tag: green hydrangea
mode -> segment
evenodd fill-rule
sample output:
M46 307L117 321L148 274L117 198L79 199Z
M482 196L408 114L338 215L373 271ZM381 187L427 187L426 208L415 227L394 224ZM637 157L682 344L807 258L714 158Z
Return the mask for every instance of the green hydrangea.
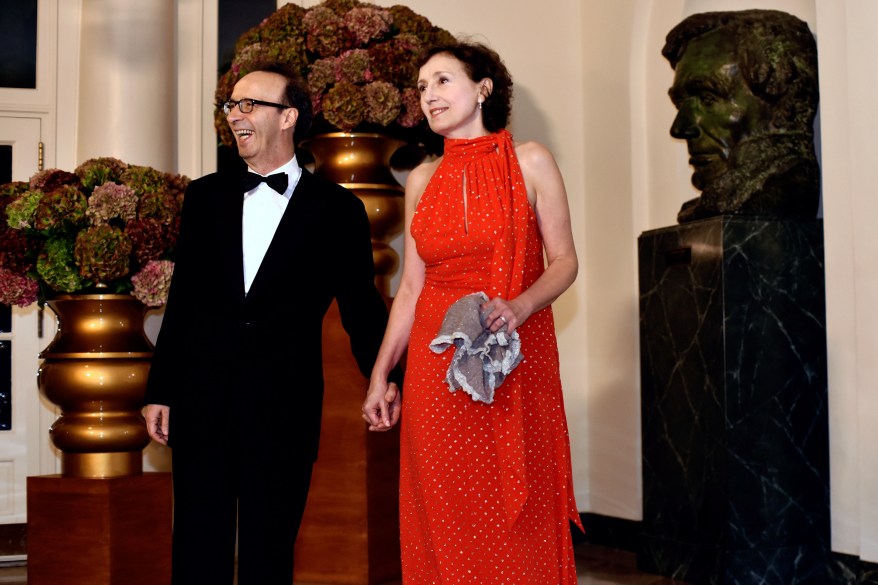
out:
M359 86L349 83L342 82L335 85L328 91L322 103L323 113L327 121L343 131L349 132L366 119L367 105L364 93Z
M33 217L33 227L38 230L74 230L86 224L86 213L88 205L86 197L76 186L64 186L47 194L41 198Z
M41 191L27 191L14 201L9 204L6 209L7 219L7 225L14 229L24 229L32 227L35 213L38 206L44 195Z
M45 242L44 248L37 261L36 270L42 280L53 290L63 293L70 293L78 291L83 285L79 272L75 265L74 254L74 244L72 239L60 238L51 238Z
M151 167L135 165L131 165L123 172L120 183L126 185L134 190L139 196L147 193L164 190L166 186L165 174Z
M384 126L389 124L396 119L402 106L402 101L400 93L398 89L388 82L378 81L366 86L364 90L368 107L366 117L368 122L374 123Z
M109 157L97 157L86 161L79 165L73 172L80 177L83 186L88 193L97 186L110 182L119 183L123 173L127 167L127 164L117 158Z
M82 231L77 235L74 247L74 257L81 276L96 283L107 283L127 275L129 271L129 261L132 250L132 243L128 235L118 228L105 224L92 227Z

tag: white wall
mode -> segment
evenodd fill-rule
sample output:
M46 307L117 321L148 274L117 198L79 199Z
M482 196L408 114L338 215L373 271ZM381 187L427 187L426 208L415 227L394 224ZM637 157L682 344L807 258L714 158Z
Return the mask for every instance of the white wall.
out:
M875 26L878 21L878 3L873 0L847 0L843 2L816 0L821 86L822 166L826 248L827 311L829 359L833 550L857 555L866 560L878 563L878 442L878 317L874 309L878 300L878 244L874 224L878 211L878 146L874 138L878 131L878 116L874 97L878 91L878 67L875 62L878 48Z
M585 314L584 328L576 339L566 339L571 345L562 345L562 360L582 360L586 376L567 380L567 388L574 384L574 393L568 407L575 466L574 479L581 510L634 520L641 518L641 482L637 273L635 220L640 206L633 196L636 177L632 170L632 153L637 149L632 134L630 63L633 57L632 39L635 22L644 16L636 2L610 2L589 0L582 5L583 68L581 75L570 79L582 85L585 147L582 165L586 173L583 192L571 192L571 197L584 198L584 245L579 249L581 262L580 283L583 288L578 309Z

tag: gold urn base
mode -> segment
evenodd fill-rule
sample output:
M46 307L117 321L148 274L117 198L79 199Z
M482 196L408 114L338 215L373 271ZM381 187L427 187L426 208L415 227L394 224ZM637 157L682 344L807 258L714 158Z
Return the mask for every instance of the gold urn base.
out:
M141 409L153 349L142 328L147 307L129 295L70 295L48 301L58 318L58 333L41 355L43 361L38 374L38 385L41 393L51 402L61 407L61 415L53 424L50 432L53 444L61 451L62 476L84 478L109 478L142 474L142 449L150 443Z
M68 477L91 478L108 478L124 476L138 475L143 472L142 453L139 451L135 453L129 452L107 453L62 453L62 476Z

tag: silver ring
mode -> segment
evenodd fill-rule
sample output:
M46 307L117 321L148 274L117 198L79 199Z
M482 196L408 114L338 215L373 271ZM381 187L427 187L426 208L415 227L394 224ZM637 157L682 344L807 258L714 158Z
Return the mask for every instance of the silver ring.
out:
M502 315L497 318L501 319L504 323L507 323L507 319L503 316Z

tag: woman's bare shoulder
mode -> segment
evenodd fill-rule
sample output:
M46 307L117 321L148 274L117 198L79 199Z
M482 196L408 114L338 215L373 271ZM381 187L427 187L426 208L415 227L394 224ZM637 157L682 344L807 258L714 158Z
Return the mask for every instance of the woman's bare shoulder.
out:
M523 168L526 167L534 169L538 169L544 165L549 164L554 165L555 163L553 155L545 146L538 142L532 141L526 141L528 142L516 143L515 148L516 155Z
M440 157L420 164L410 172L406 181L406 192L422 193L438 167L442 159Z

